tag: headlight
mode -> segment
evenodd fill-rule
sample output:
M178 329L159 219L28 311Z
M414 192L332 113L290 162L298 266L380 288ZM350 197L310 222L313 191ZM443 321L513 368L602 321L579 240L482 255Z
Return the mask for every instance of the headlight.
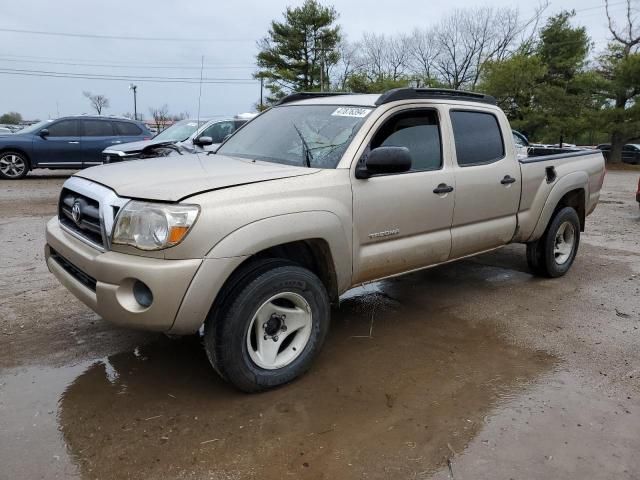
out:
M196 205L186 205L180 204L176 205L134 201L129 201L118 214L113 234L112 243L117 244L130 245L142 250L159 250L176 245L182 241L197 219L200 208Z

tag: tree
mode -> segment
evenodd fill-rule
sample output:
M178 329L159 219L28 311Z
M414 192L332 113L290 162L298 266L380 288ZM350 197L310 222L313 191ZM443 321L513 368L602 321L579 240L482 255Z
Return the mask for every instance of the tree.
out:
M531 121L536 106L535 102L537 91L542 82L547 70L541 58L536 55L517 54L508 60L489 62L485 65L485 71L480 90L494 96L515 129L523 132L528 136L534 133L535 127Z
M266 87L272 95L267 97L267 102L271 103L292 91L302 91L323 90L329 87L329 69L339 61L337 47L341 38L339 26L335 24L338 14L332 6L325 7L315 0L306 0L301 7L287 7L283 22L273 21L267 36L258 42L259 52L257 56L257 64L260 69L255 75L256 79L261 77L266 80Z
M631 0L627 0L626 18L624 27L618 26L611 18L608 0L605 2L609 30L613 38L606 51L600 58L598 69L602 79L602 87L600 92L605 102L599 116L601 127L610 133L611 150L607 160L612 163L619 163L622 159L622 149L624 144L640 136L640 31L634 23L631 7Z
M22 117L20 113L16 112L9 112L0 116L0 124L18 124L22 121Z
M586 128L597 107L594 103L597 80L593 74L585 69L587 58L590 48L590 40L584 27L573 27L570 22L576 12L564 11L550 18L540 33L540 43L537 49L537 54L546 68L546 72L536 93L537 110L532 118L537 124L538 133L545 139L562 144L567 136L575 139L579 133Z
M94 95L88 91L84 91L83 94L89 101L93 109L95 109L98 115L102 114L103 109L109 108L110 105L107 97L103 95L99 94Z
M593 118L601 104L595 94L598 83L597 75L585 68L590 43L584 27L572 27L570 21L573 16L572 12L563 12L550 18L540 32L538 41L529 55L530 41L523 53L518 53L507 59L485 62L482 78L481 89L496 97L498 103L504 110L515 128L522 131L533 140L554 143L563 143L568 138L576 140L586 132L593 130Z
M154 121L155 126L158 132L166 128L166 124L169 120L169 109L167 103L158 108L150 108L149 111Z

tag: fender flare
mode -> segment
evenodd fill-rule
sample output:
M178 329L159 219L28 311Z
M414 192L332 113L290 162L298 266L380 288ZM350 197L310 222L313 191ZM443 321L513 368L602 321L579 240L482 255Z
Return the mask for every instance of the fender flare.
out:
M315 239L323 239L328 245L331 253L339 293L350 287L352 272L352 255L351 234L345 231L344 227L338 216L328 211L307 211L269 217L252 222L232 232L217 243L207 254L206 258L248 257L266 249L291 242Z
M559 180L550 191L541 213L533 232L526 241L529 242L537 240L541 237L550 221L555 210L561 199L570 191L580 189L584 189L584 197L585 207L588 203L589 193L589 180L587 172L573 172L566 175Z

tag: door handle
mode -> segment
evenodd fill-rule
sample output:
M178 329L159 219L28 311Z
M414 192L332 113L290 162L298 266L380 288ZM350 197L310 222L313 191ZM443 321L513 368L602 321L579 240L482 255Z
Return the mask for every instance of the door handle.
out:
M79 141L68 141L68 144L79 144Z
M508 175L506 175L501 181L500 183L504 185L511 184L516 182L516 179Z
M450 193L454 190L454 186L450 186L445 183L440 183L433 191L433 193L438 194Z

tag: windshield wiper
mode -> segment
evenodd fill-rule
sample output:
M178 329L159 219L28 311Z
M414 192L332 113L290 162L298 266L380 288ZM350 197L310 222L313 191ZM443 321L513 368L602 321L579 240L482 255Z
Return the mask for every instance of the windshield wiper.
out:
M311 167L311 163L313 159L313 157L310 149L304 137L297 126L293 123L292 124L301 140L303 148L303 151L304 159L306 167Z

